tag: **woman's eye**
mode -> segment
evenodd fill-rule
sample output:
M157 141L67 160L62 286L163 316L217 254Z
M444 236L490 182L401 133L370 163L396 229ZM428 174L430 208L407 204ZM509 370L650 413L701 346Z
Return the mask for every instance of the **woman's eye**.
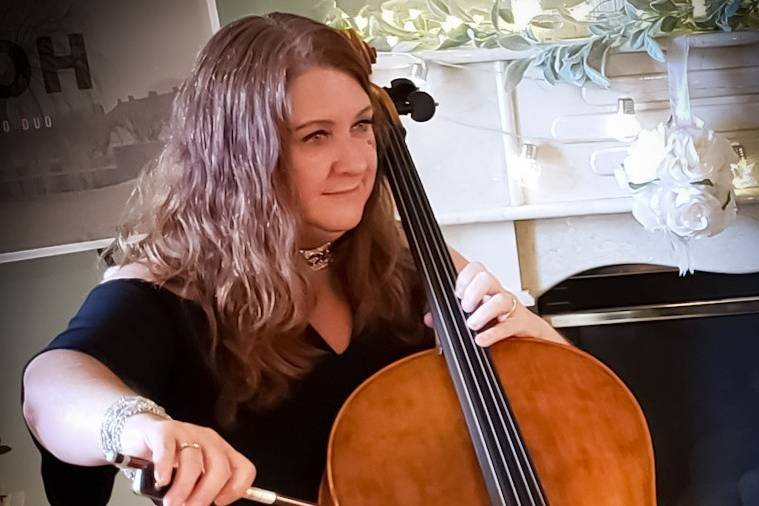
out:
M328 132L324 130L318 130L307 135L303 138L303 142L315 141L319 141L324 139L328 136Z
M355 124L354 128L355 128L362 132L368 131L373 125L373 119L363 119L365 120L361 120Z

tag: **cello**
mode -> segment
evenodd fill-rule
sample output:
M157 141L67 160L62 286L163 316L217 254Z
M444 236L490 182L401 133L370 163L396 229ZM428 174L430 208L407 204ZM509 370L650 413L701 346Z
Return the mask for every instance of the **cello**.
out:
M528 338L509 338L484 349L477 345L453 289L457 273L405 143L405 133L398 115L407 114L419 122L432 118L436 103L407 80L394 80L389 90L373 87L380 169L391 188L417 270L425 286L439 341L438 349L417 353L385 367L362 384L345 402L336 419L329 438L326 469L319 495L319 506L441 505L446 506L654 506L655 500L653 449L643 413L629 390L608 368L586 353L566 345ZM310 506L306 503L251 487L247 498L260 503ZM154 497L145 492L152 481L151 464L132 460L130 467L144 466L143 483L135 485L138 493L159 499L163 491L156 490ZM377 55L352 32L345 34L370 66Z
M375 104L382 104L375 115L385 120L376 133L381 170L389 183L414 260L425 287L438 338L438 349L420 352L389 365L368 379L348 398L338 414L329 439L326 470L319 496L319 506L455 505L526 506L655 506L654 453L643 412L632 394L613 372L593 357L573 347L532 338L508 338L486 349L477 346L454 291L457 273L404 140L405 134L399 115L408 114L418 122L432 118L436 103L407 79L395 79L389 89L373 86ZM376 62L376 52L350 30L344 33L369 64Z

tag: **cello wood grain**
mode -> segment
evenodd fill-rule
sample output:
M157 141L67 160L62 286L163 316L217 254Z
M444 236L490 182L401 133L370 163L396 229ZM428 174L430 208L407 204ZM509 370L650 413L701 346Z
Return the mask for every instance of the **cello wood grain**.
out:
M609 369L588 354L568 346L531 339L514 338L495 344L491 350L494 365L510 401L551 506L655 506L654 465L649 432L642 414L631 393ZM329 444L327 473L319 505L354 506L490 505L458 401L443 357L433 350L411 356L378 372L355 392L344 405L334 425Z

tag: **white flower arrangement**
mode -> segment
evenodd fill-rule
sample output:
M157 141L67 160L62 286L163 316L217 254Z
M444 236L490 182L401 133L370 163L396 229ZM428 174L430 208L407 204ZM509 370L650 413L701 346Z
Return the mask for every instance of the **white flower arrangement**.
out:
M628 150L628 155L615 174L618 182L633 193L633 216L648 231L665 233L678 256L677 261L681 275L694 270L689 247L689 240L714 236L729 226L736 218L737 212L733 183L738 155L727 140L704 126L704 122L692 114L690 104L687 66L690 43L687 35L670 39L667 50L667 72L672 115L669 121L660 124L653 130L643 130Z
M647 230L652 232L665 231L675 241L709 237L719 233L735 220L737 211L732 184L733 175L731 165L737 158L729 142L711 130L704 129L701 122L697 122L697 126L678 126L671 122L659 124L655 130L643 130L629 149L627 158L615 173L618 182L633 193L633 216ZM680 270L691 270L689 265Z

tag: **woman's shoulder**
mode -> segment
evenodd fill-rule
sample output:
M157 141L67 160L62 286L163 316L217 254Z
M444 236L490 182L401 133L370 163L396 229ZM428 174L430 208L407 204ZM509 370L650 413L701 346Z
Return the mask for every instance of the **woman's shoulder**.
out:
M139 279L148 282L156 282L149 269L145 264L135 262L123 265L118 265L107 268L103 275L103 279L100 284L113 280L120 279Z
M170 343L176 338L184 339L190 333L195 334L194 328L200 330L204 320L204 314L201 308L192 301L185 300L150 276L135 275L146 272L135 268L108 271L102 281L91 289L64 331L55 338L51 344L57 347L77 347L82 343L97 349L115 347L121 349L128 343L147 347L159 342Z
M144 264L135 262L123 265L110 267L104 272L103 278L96 287L111 288L125 286L136 286L144 288L151 288L156 292L167 292L179 299L186 299L190 301L196 301L196 298L191 296L188 289L181 287L177 283L165 282L161 282L154 277L149 268Z
M126 307L135 305L152 304L168 295L173 299L175 295L165 289L152 278L146 268L131 264L123 267L111 267L106 270L100 282L93 287L85 302L84 307L92 303L93 299L99 301L107 300L112 301L119 306Z
M203 364L204 350L197 347L199 343L205 344L205 330L202 310L194 304L188 304L147 276L136 276L137 269L110 270L99 284L93 287L65 329L53 339L43 352L56 349L67 349L82 352L93 357L105 365L128 385L163 404L166 400L160 397L166 393L169 371L175 371L180 361L187 361L197 367L189 369L195 370Z

